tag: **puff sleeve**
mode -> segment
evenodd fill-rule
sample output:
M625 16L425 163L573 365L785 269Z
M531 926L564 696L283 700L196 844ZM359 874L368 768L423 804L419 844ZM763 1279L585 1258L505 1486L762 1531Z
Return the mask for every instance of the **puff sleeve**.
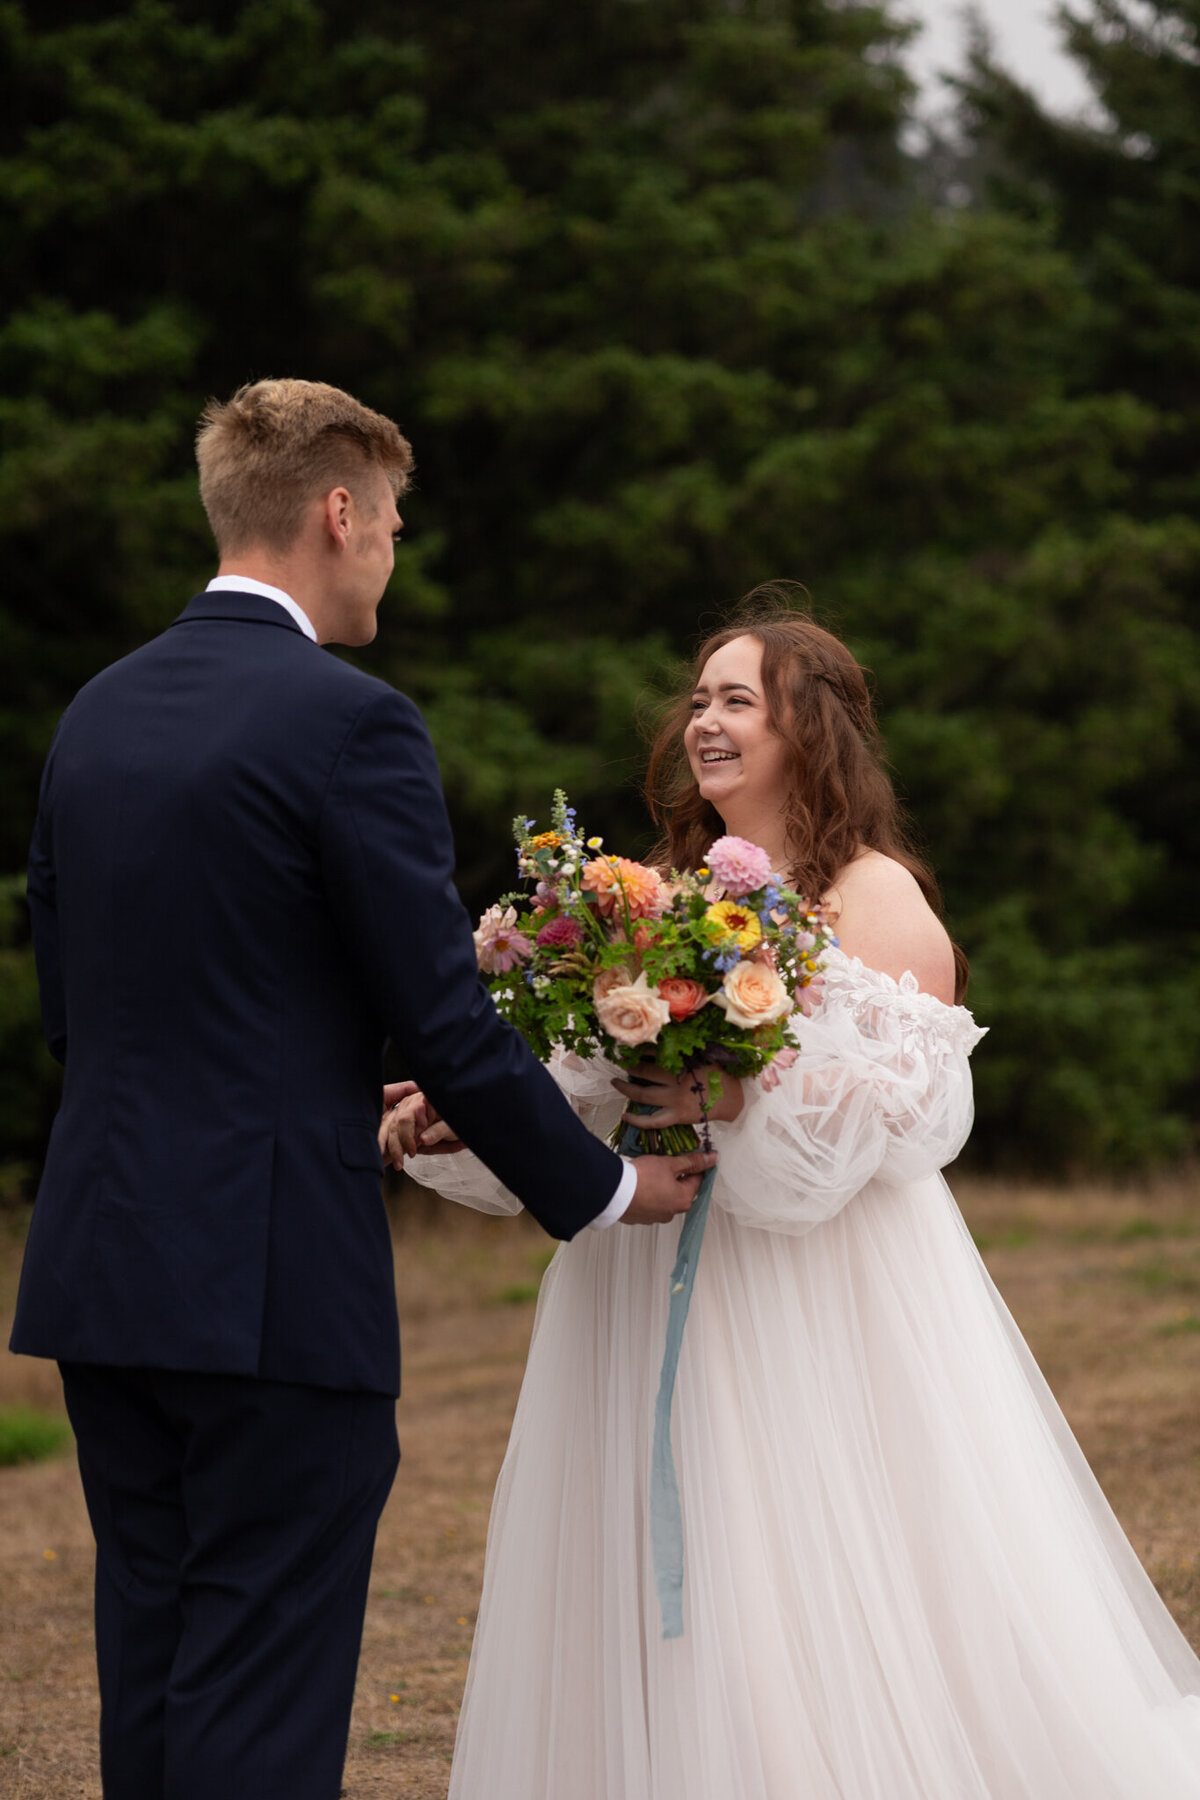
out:
M745 1108L735 1122L713 1125L714 1145L720 1155L713 1201L743 1223L798 1235L827 1220L873 1180L894 1184L922 1178L950 1163L965 1143L974 1116L968 1054L984 1034L968 1012L920 991L911 974L896 980L835 952L829 955L821 1003L797 1031L802 1046L794 1065L777 1073L777 1083L747 1082Z

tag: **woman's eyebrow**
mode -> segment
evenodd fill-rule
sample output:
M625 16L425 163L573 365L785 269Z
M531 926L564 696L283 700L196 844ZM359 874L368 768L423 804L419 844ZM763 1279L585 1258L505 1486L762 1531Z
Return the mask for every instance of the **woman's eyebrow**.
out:
M736 691L743 691L757 697L757 691L747 683L722 683L717 690L718 694ZM702 685L693 690L693 697L697 697L708 693L708 688Z

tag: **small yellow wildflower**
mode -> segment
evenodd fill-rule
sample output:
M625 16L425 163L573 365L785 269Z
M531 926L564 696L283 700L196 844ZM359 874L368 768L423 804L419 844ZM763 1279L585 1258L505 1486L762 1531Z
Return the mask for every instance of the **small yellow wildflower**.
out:
M394 1704L398 1704L400 1699L399 1694L391 1694L388 1699Z
M761 941L762 928L757 915L747 907L732 900L725 900L710 906L706 912L706 918L718 925L723 935L734 942L741 950L750 950Z
M56 1552L52 1549L47 1549L43 1551L43 1558L48 1561L56 1560Z

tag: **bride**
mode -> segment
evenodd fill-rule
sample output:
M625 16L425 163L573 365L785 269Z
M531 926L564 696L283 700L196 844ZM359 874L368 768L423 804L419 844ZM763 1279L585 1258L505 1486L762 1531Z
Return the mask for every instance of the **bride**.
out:
M861 669L840 641L768 597L702 646L693 686L654 748L651 791L667 788L665 863L696 869L713 839L728 832L761 844L801 893L824 900L840 934L794 1064L754 1081L726 1080L713 1131L720 1166L677 1378L675 1434L686 1543L683 1637L664 1642L647 1547L647 1494L652 1422L677 1230L584 1232L559 1249L543 1283L526 1375L492 1511L482 1600L452 1774L449 1800L1196 1800L1200 1795L1200 1666L1142 1571L985 1270L939 1171L959 1153L972 1120L968 1055L983 1034L957 1000L956 955L935 912L933 879L905 847ZM553 1071L587 1123L607 1135L636 1090L609 1064L559 1055ZM483 1211L514 1212L519 1204L468 1153L414 1156L405 1166L416 1179ZM393 1117L390 1153L452 1137L413 1097ZM692 1087L646 1067L659 1108L644 1124L696 1119Z

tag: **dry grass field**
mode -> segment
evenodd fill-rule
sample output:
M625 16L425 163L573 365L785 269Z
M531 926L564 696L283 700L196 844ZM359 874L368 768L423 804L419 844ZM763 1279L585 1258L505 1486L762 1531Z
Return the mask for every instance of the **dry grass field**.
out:
M404 1458L378 1542L345 1781L347 1800L444 1800L457 1710L468 1658L490 1497L518 1387L536 1290L552 1246L530 1221L489 1220L420 1199L398 1213L395 1243L405 1347L405 1392L399 1414ZM1194 1646L1200 1641L1200 1176L1126 1194L1083 1186L1065 1192L981 1183L961 1183L960 1200L994 1277L1017 1317L1140 1555ZM0 1800L100 1800L93 1750L97 1711L90 1636L91 1544L73 1461L66 1457L0 1472ZM55 1369L0 1352L0 1407L21 1403L61 1410ZM20 1230L0 1223L0 1323L7 1334L20 1256Z

